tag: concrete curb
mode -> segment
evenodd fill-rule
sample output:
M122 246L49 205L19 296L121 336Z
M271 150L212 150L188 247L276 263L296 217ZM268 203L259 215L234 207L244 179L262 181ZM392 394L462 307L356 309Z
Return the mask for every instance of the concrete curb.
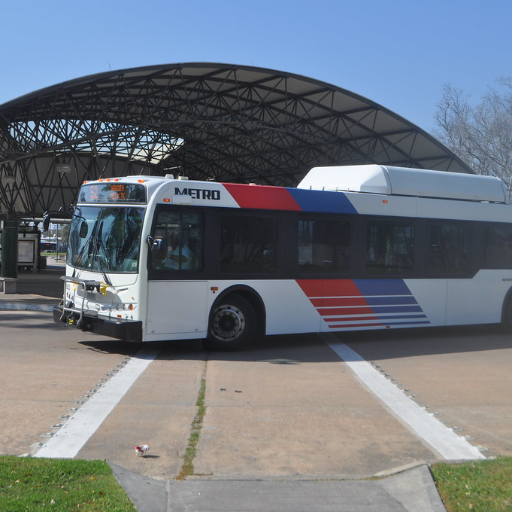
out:
M370 480L226 480L204 479L165 482L138 475L114 464L110 464L116 478L140 512L177 512L193 510L207 510L211 512L238 512L242 510L249 512L270 511L283 512L360 512L446 512L427 465L418 466L385 478Z
M24 302L18 302L10 303L0 302L0 310L5 311L30 311L53 312L53 305L43 304ZM56 299L55 306L58 302Z
M164 512L168 510L168 491L166 482L142 476L127 470L113 463L109 463L116 478L119 483L123 488L132 502L140 512Z

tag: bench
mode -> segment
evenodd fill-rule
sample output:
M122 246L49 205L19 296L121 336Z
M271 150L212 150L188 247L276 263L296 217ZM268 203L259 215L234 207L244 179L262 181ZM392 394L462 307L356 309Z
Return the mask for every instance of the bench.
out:
M15 278L4 277L0 277L0 293L7 294L15 294L17 291L17 279Z

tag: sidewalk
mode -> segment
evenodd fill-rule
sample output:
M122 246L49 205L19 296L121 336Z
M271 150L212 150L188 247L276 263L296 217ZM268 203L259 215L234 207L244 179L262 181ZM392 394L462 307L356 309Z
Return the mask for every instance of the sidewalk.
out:
M59 278L65 274L65 262L62 260L56 260L52 258L48 258L47 268L36 272L30 270L22 271L18 271L17 286L17 293L13 294L8 294L0 293L0 310L25 310L52 311L53 306L57 305L63 296L63 292L64 282Z
M423 464L410 468L403 468L371 480L335 480L331 479L301 480L217 480L206 478L196 478L185 481L160 481L136 474L111 463L114 474L140 512L179 512L183 511L234 512L303 512L446 512L427 465ZM0 294L0 310L21 310L50 311L62 299L63 281L59 278L65 274L65 262L49 259L47 269L36 272L26 271L18 272L17 294Z
M206 478L166 482L137 475L111 463L114 474L140 512L184 512L188 511L223 512L389 512L447 512L439 496L428 467L423 465L401 471L386 478L367 480L246 480L215 480Z

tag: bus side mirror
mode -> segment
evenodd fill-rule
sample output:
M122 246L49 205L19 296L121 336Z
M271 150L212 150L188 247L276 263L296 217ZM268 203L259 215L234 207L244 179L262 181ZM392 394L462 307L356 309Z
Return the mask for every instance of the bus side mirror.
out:
M71 219L71 209L67 210L62 206L58 211L46 211L43 215L43 230L46 231L49 229L52 217L59 219Z
M43 231L48 231L51 221L51 213L48 211L46 211L43 216Z
M86 237L88 233L88 226L86 221L82 221L81 226L80 224L79 237L82 238L86 238Z
M151 255L154 260L160 260L164 258L165 254L164 240L160 239L155 239L148 235L147 242L150 249Z

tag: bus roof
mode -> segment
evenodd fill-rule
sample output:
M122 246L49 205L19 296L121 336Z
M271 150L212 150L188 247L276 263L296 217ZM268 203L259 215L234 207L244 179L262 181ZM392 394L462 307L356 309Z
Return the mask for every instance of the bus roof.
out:
M450 199L486 202L507 203L507 193L504 183L498 178L490 176L473 175L469 174L406 168L378 165L355 165L349 166L316 167L311 169L304 179L300 183L296 188L318 190L352 192Z

